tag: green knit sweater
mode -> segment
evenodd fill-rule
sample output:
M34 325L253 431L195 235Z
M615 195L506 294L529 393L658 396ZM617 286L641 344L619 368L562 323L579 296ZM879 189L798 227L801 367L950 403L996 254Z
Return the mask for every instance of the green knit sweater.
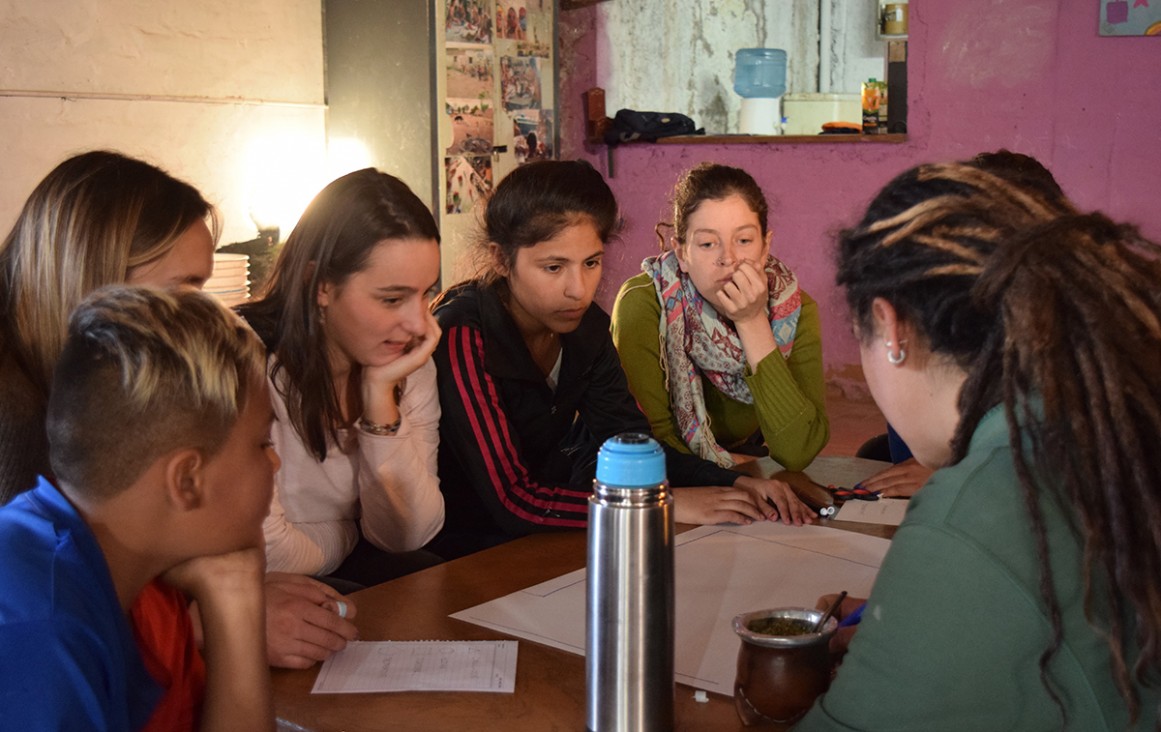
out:
M720 392L708 379L701 378L710 426L718 443L728 450L760 431L771 457L789 470L801 470L811 462L829 439L829 422L826 414L819 313L816 302L802 291L802 307L791 357L787 360L777 349L763 359L752 374L747 367L746 380L754 397L754 404L741 403ZM659 331L661 306L650 276L644 272L627 280L620 290L612 314L612 334L632 392L649 420L656 439L688 452L672 412L662 370Z

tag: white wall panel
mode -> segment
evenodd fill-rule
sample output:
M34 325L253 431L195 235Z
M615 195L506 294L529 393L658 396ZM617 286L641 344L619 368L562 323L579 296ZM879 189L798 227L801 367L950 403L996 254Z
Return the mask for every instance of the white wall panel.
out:
M184 2L152 2L145 0L0 0L0 152L4 173L0 178L0 231L6 233L28 193L43 176L63 158L88 149L107 148L146 158L199 187L223 212L223 243L253 238L257 231L250 218L256 199L275 190L284 208L293 209L326 182L321 0L191 0ZM296 212L282 215L292 222Z

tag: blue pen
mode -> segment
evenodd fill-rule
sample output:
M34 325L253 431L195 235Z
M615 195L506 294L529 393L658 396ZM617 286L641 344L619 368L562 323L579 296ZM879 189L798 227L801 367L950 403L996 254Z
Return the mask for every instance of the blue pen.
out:
M840 628L852 626L856 625L860 622L862 614L866 607L866 602L864 602L855 609L855 610L840 621L837 627Z

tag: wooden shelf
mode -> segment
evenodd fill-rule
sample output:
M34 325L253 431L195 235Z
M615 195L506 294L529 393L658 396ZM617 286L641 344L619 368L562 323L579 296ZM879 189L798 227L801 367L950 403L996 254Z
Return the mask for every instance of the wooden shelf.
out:
M613 146L651 144L676 145L696 145L813 144L850 143L867 144L898 144L906 142L908 138L907 133L877 134L854 134L772 135L725 134L721 135L682 135L661 138L655 141L636 141L617 144ZM585 126L586 144L600 146L605 144L603 134L611 127L613 120L606 116L605 94L603 89L593 88L585 92L583 96L586 122Z
M904 133L890 134L769 135L744 135L740 134L718 135L684 135L661 138L655 142L639 141L620 143L615 146L628 145L656 144L667 145L698 145L809 144L828 144L833 143L852 144L899 144L908 141L908 135ZM596 145L604 145L604 139L590 139L586 142Z
M804 144L830 143L902 143L907 141L907 134L866 134L794 135L754 135L730 134L728 135L696 135L668 137L657 140L657 144Z

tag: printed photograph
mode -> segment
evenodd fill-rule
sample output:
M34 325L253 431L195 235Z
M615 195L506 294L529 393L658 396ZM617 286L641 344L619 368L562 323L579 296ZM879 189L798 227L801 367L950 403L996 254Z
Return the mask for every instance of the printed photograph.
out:
M517 163L523 163L528 161L553 158L553 142L554 138L553 119L553 112L549 110L521 110L512 114L514 150Z
M450 48L446 48L447 64L447 98L485 99L492 97L494 85L493 56L490 50L465 48Z
M480 201L491 191L493 176L490 156L456 156L445 158L446 188L445 214L458 214L471 213L476 203Z
M527 20L524 41L529 44L534 44L537 53L524 53L520 55L535 55L548 56L547 50L541 54L540 49L547 49L552 41L552 14L551 1L547 0L547 8L545 0L526 0L526 12Z
M445 25L445 40L449 43L469 43L492 44L492 21L490 13L491 4L490 0L447 0L447 9Z
M536 57L505 56L500 58L502 104L505 110L524 109L535 109L541 107L541 92L540 59Z
M1155 3L1151 6L1148 0L1134 0L1131 5L1127 0L1101 0L1101 9L1100 36L1161 36L1161 3Z
M496 17L497 29L496 33L499 38L517 41L526 40L528 25L528 12L526 0L496 0Z
M445 106L445 112L451 122L453 138L446 151L446 155L491 155L494 138L494 110L491 98L485 99L447 99Z
M546 59L550 56L551 50L551 45L547 42L541 42L533 40L518 43L517 50L517 55L523 57L535 56Z

